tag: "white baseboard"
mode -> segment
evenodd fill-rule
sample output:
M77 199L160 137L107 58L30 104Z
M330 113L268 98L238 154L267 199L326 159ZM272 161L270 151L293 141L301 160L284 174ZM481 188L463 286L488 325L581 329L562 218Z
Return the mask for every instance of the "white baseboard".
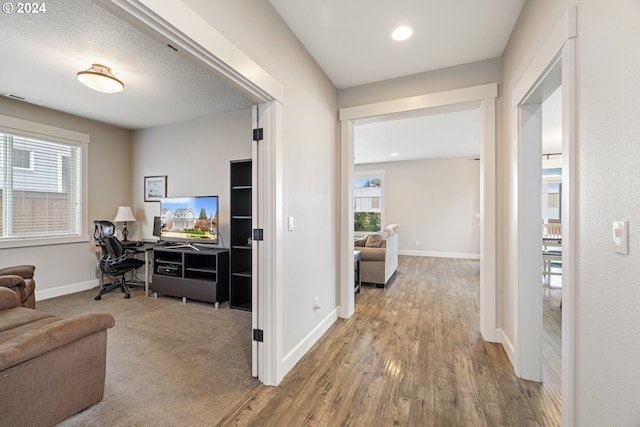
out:
M497 328L497 334L499 341L502 345L517 375L518 375L519 368L516 362L515 348L506 334L501 328Z
M282 368L282 373L281 377L283 378L310 349L335 322L338 317L338 310L337 308L332 311L299 343L283 358L281 366Z
M43 300L74 293L95 288L99 286L99 279L95 279L89 281L66 285L54 288L39 290L37 288L37 283L36 286L36 292L35 290L36 301Z
M415 256L432 257L450 258L463 259L475 259L480 260L480 254L462 253L438 252L425 251L405 250L399 250L399 255Z

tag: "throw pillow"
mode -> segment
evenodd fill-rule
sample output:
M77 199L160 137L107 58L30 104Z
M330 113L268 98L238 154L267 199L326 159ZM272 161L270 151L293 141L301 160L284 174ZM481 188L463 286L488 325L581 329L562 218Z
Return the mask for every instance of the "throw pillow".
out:
M384 233L380 233L376 232L369 235L366 242L365 247L370 247L379 248L381 244L385 237Z
M354 247L364 247L366 243L368 235L359 239L356 239L354 242Z

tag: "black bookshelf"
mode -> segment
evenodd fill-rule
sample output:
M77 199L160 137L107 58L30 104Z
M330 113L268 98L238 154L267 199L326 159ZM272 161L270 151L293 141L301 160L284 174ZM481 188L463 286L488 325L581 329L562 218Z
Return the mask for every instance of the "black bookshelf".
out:
M252 160L235 160L230 162L230 204L231 226L231 241L230 246L231 254L229 304L231 308L251 311L252 307L252 192Z

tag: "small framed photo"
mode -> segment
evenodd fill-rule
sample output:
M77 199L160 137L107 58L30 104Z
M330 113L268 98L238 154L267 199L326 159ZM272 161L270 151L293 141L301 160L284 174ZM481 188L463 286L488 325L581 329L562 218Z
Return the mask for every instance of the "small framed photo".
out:
M166 197L167 193L167 175L163 176L148 176L144 177L144 198L145 202L156 202L161 200L159 199Z

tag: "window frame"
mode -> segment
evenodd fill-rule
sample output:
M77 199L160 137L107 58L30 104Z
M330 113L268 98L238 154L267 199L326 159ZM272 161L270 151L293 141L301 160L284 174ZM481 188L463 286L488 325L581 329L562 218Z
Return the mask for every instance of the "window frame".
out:
M0 249L75 243L89 242L88 223L88 157L90 136L87 134L8 116L0 115L0 132L22 137L30 138L68 145L74 145L80 147L81 151L80 192L80 210L78 214L79 226L78 234L62 236L57 235L47 236L36 236L0 239Z
M380 229L384 229L385 219L385 170L362 170L358 171L354 171L353 180L352 184L355 189L355 180L359 179L368 178L374 179L379 178L381 182L380 213L381 211L380 222ZM354 230L354 237L361 237L371 233L371 231L358 231ZM354 205L354 218L352 218L352 227L354 227L356 210L355 209L355 193L352 198L352 202Z

